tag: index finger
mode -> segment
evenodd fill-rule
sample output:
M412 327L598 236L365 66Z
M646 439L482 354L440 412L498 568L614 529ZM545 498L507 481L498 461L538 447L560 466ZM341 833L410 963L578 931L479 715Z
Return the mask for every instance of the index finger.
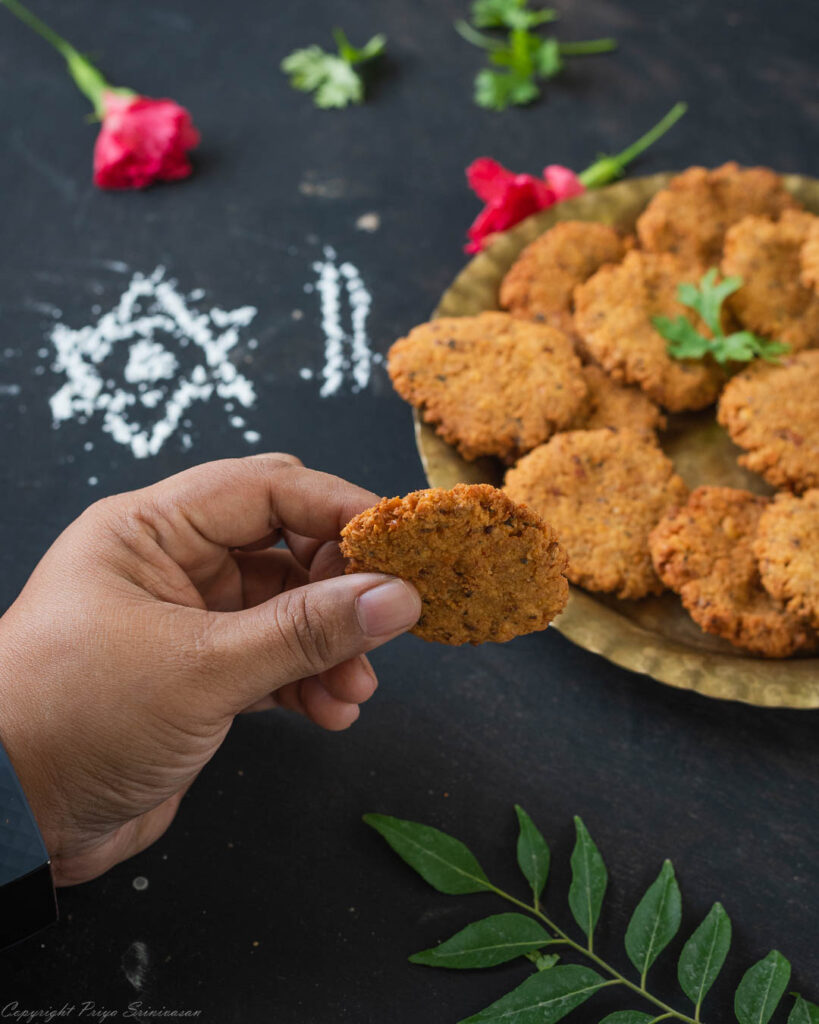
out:
M338 477L304 467L271 455L207 463L178 474L136 493L148 507L139 509L143 515L148 514L166 551L176 535L197 534L201 540L225 548L244 547L283 529L320 540L335 540L350 518L379 501L378 496Z

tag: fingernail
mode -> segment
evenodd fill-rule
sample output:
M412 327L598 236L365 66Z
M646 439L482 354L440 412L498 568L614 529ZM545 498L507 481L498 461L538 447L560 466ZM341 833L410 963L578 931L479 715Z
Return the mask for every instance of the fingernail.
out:
M356 603L357 614L362 631L367 635L373 637L386 636L410 628L418 619L421 612L420 600L416 590L401 580L395 579L377 586L359 596Z
M360 717L360 709L358 705L346 705L342 708L339 708L336 713L337 717L335 731L342 731L352 726Z
M368 659L365 655L360 655L359 660L362 667L371 678L377 686L378 680L374 669Z

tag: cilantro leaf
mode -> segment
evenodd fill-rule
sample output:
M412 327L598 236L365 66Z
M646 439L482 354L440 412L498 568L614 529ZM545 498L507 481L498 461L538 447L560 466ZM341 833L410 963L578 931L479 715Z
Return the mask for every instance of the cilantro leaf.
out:
M559 43L555 38L551 37L541 41L534 55L534 63L539 76L546 79L554 77L560 73L564 66Z
M733 333L722 339L721 350L715 353L716 360L722 364L726 362L745 362L757 357L773 363L779 363L777 356L788 352L791 348L786 344L768 340L755 335L747 330Z
M351 103L360 103L363 98L363 86L360 77L350 64L339 57L327 53L316 45L295 51L282 62L282 70L290 76L290 83L293 88L307 92L313 92L315 105L322 108L344 107Z
M330 56L318 46L314 45L309 47L296 50L284 59L281 64L281 69L287 74L291 76L291 84L294 88L304 91L312 91L320 85L326 76L325 63Z
M364 98L364 82L355 66L371 60L383 53L387 39L382 35L373 36L362 48L352 47L342 29L335 29L333 34L338 48L338 54L328 53L316 44L295 51L281 61L281 70L289 76L291 86L297 90L313 93L314 104L320 108L343 108L352 103L360 104Z
M699 284L683 283L678 286L677 297L680 303L693 310L709 328L713 336L707 338L683 315L673 318L658 316L652 317L652 324L667 342L667 351L673 357L679 359L701 359L709 354L720 365L732 362L748 362L758 357L770 362L778 362L778 356L791 350L789 345L766 339L745 330L725 335L722 324L722 308L725 300L742 286L743 278L735 276L718 281L718 268L712 267L701 278Z
M475 102L481 107L501 111L512 105L524 105L531 102L539 96L539 89L531 78L519 76L512 71L500 72L484 69L477 74L475 81Z
M757 338L750 332L744 331L734 333L722 339L722 343L719 349L713 352L714 358L722 364L728 361L745 362L752 360L757 354Z
M718 272L716 267L711 267L703 277L698 286L688 283L681 284L678 288L678 298L681 303L695 310L715 335L721 334L721 309L724 301L741 287L743 280L739 277L728 277L717 283Z
M667 349L670 355L678 359L684 359L688 358L701 359L710 349L710 340L702 336L684 315L673 319L662 316L652 317L652 323L667 341Z
M557 19L557 12L550 8L535 11L527 9L527 0L474 0L471 9L472 22L480 28L531 28Z
M782 343L775 341L769 341L765 339L757 338L757 356L768 362L775 364L780 364L779 355L790 353L790 345L786 343Z
M478 105L491 109L503 110L510 106L530 103L540 95L539 80L555 78L563 69L566 57L606 53L617 47L613 39L599 39L562 43L552 36L544 37L531 30L556 18L556 12L552 8L530 9L527 0L473 0L471 7L472 23L461 20L455 22L455 28L466 41L486 51L490 65L505 69L506 74L486 69L477 76L475 86L475 100ZM506 29L505 39L479 31L479 28Z

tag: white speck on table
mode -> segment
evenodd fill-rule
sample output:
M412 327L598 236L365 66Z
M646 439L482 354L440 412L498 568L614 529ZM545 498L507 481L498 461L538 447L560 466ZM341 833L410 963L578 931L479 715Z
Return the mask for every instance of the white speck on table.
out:
M355 223L356 229L364 232L371 233L378 231L381 225L381 216L375 211L365 213L358 217Z

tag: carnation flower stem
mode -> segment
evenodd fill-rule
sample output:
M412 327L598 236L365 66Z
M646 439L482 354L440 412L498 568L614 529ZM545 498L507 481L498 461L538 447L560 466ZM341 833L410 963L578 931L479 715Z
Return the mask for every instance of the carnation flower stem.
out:
M65 59L70 73L76 85L91 102L97 116L101 118L104 112L103 96L111 87L99 70L76 50L69 42L59 35L17 0L0 0L14 15L39 35L59 52Z
M655 126L615 157L625 166L629 162L648 148L663 135L683 116L687 109L687 104L680 102L675 105Z
M622 175L626 166L668 131L687 111L687 103L679 102L652 128L628 147L616 155L602 157L579 174L580 181L588 188L594 188L609 183Z
M11 12L48 42L63 55L67 56L69 52L76 52L70 44L56 33L40 19L16 0L0 0Z

